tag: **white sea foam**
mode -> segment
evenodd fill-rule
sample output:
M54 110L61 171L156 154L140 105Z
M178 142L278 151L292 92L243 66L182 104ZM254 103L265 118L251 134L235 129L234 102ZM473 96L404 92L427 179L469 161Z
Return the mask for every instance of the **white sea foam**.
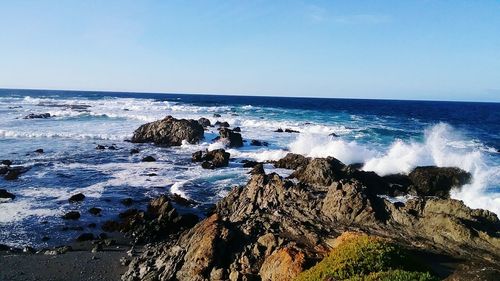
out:
M189 199L191 198L182 190L182 188L188 181L186 180L184 181L180 181L175 183L171 186L170 191L172 194L176 194L179 195L184 198Z

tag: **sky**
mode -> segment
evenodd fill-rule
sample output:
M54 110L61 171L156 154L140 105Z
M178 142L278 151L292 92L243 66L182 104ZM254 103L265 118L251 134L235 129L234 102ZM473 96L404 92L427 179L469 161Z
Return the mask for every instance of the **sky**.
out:
M231 0L136 1L0 0L0 88L23 88L221 94L322 97L500 101L500 1L424 0L367 1Z

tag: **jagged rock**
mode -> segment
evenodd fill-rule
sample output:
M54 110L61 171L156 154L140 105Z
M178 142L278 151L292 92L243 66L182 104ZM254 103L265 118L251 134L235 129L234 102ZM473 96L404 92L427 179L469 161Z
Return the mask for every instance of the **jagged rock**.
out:
M209 119L205 118L201 117L203 118L198 119L198 122L202 127L207 128L205 127L210 127L211 125L211 123Z
M134 133L131 142L136 143L143 143L152 142L157 145L166 146L180 146L184 140L193 144L204 138L204 127L197 122L199 121L182 119L176 119L171 116L169 116L164 119L145 124L139 127Z
M457 168L447 168L431 166L425 167L417 167L408 175L413 185L413 187L418 195L435 196L446 198L449 198L449 192L452 187L458 187L470 182L471 178L471 174Z
M63 219L68 220L78 220L80 217L80 213L77 211L71 211L67 213L62 216Z
M12 165L13 162L10 160L2 160L0 164L8 166Z
M274 162L274 166L277 168L292 169L294 170L302 166L305 166L309 163L310 159L298 154L290 153L288 153L285 157L279 160Z
M405 203L392 203L378 196L364 183L353 176L354 167L347 167L334 158L312 159L301 158L302 163L295 172L299 182L284 179L277 174L254 173L245 187L235 187L216 206L211 215L180 235L159 244L152 249L132 260L122 280L142 280L155 276L160 280L209 280L216 277L225 280L289 280L299 272L323 258L331 247L331 240L343 232L351 229L389 238L406 247L414 249L427 249L433 252L469 259L478 259L490 264L500 259L500 222L495 214L482 210L473 210L465 206L461 201L428 197L409 200ZM163 213L170 214L169 207Z
M70 203L74 203L83 201L85 199L85 195L81 193L77 193L79 194L72 195L68 200Z
M202 167L206 169L213 169L223 167L227 167L229 163L230 154L223 149L215 149L217 150L208 151L202 152L204 151L199 151L192 154L192 162L203 162Z
M0 199L11 199L11 200L15 199L16 196L13 194L9 192L5 189L0 189Z
M282 128L278 128L278 129L273 132L276 132L280 133L284 132Z
M31 113L22 118L25 119L44 119L52 117L50 113L41 113L39 114Z
M234 127L233 130L235 132L241 132L241 128L239 127Z
M288 129L287 127L287 130L286 128L284 132L289 133L299 133L301 132L292 129Z
M229 147L242 147L243 145L243 140L241 136L241 134L235 132L227 128L221 128L219 132L220 139L225 142L226 142Z
M253 168L253 169L248 173L253 175L260 174L265 174L265 172L262 164L260 163L256 164Z
M310 184L323 186L327 186L331 185L335 181L337 181L345 177L345 174L343 170L345 166L342 162L332 157L326 158L316 158L309 161L306 166L299 167L291 176L303 182Z
M291 280L301 272L304 270L305 262L305 256L303 252L299 249L288 247L276 251L265 259L260 269L259 274L262 280L282 281L286 281Z
M142 162L154 162L157 160L152 156L148 156L144 157L141 161Z

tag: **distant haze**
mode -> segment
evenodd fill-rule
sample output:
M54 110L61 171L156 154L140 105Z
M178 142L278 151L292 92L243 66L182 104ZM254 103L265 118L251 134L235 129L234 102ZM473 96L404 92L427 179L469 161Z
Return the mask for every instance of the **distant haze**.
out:
M500 102L500 2L491 0L477 1L416 1L270 1L266 0L232 1L74 1L68 0L0 1L0 88L26 88L222 94L288 96L488 101Z

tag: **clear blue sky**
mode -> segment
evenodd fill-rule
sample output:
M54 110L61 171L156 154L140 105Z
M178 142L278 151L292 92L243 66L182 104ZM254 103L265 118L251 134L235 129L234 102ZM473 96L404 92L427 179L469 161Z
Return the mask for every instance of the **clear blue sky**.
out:
M500 1L423 0L367 1L234 1L68 1L62 0L46 1L0 0L0 88L31 88L201 93L301 96L500 101Z

